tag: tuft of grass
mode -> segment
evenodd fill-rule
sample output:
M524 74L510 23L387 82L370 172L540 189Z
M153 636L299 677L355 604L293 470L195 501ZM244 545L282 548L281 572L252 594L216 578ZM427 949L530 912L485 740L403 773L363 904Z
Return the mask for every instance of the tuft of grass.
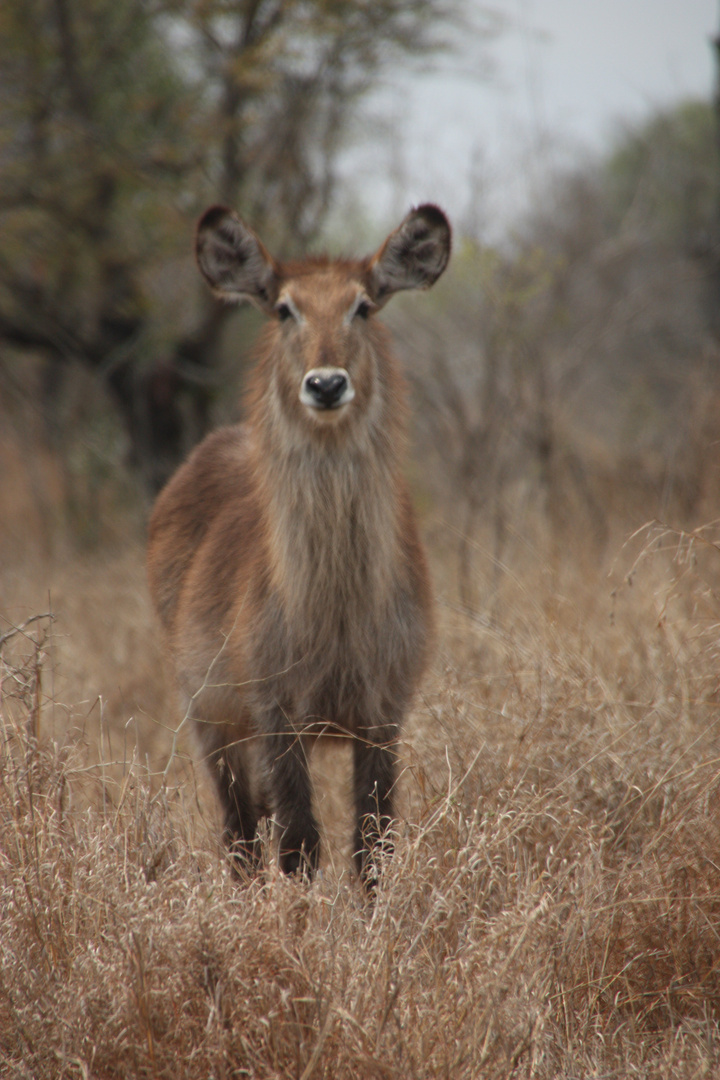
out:
M627 542L609 579L550 575L531 562L499 581L492 567L493 616L444 601L440 654L406 732L395 855L388 860L374 905L367 902L349 874L345 832L332 833L322 877L310 887L278 875L270 854L262 877L238 887L217 842L212 804L195 769L166 760L173 742L168 723L152 724L152 750L127 738L122 692L94 729L85 709L60 708L54 691L77 648L73 630L46 616L0 633L0 1074L14 1078L228 1077L437 1078L709 1077L720 1072L720 741L717 598L720 574L716 527L685 535L655 523ZM131 595L112 610L134 693L141 702L152 624ZM88 566L78 576L89 621L122 570ZM331 827L340 798L333 761L319 763ZM171 706L148 689L149 713L171 714ZM103 654L84 656L84 671L103 672Z

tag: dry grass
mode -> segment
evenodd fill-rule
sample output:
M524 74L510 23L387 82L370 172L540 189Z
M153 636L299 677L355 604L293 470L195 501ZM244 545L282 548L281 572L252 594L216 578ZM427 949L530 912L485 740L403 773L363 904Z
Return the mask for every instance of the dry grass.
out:
M440 655L407 731L397 849L374 907L366 905L347 873L342 801L333 762L320 762L331 841L322 879L308 889L269 870L248 887L235 886L217 846L213 803L181 743L167 772L172 711L145 594L139 548L113 560L47 571L35 565L2 578L5 611L0 633L47 606L48 581L56 619L38 619L2 642L0 780L0 1075L19 1078L72 1077L334 1077L711 1077L720 1072L720 730L717 615L720 566L716 528L684 537L655 526L619 549L613 575L581 569L573 556L550 568L528 550L503 572L491 617L444 603ZM479 546L476 556L478 593L499 579Z

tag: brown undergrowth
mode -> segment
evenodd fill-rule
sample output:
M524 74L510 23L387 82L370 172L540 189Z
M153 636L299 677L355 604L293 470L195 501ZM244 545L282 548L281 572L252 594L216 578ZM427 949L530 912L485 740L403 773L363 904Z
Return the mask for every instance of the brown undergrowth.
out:
M489 616L441 599L442 631L437 662L406 733L398 841L374 906L364 902L348 873L337 770L330 753L320 766L330 838L322 878L309 888L278 876L271 861L261 879L240 888L234 883L218 846L212 803L182 741L174 743L152 620L144 606L139 558L60 575L59 597L81 583L82 603L20 626L7 609L0 633L2 668L0 771L0 1075L11 1077L296 1077L710 1077L720 1071L720 729L717 620L720 559L716 526L683 535L653 524L620 548L611 576L544 564L537 552L503 580ZM76 654L89 685L80 708L59 704L73 688L72 665ZM103 690L103 669L117 682L103 709L86 704ZM83 613L96 627L78 651ZM482 591L482 546L478 545L478 589Z

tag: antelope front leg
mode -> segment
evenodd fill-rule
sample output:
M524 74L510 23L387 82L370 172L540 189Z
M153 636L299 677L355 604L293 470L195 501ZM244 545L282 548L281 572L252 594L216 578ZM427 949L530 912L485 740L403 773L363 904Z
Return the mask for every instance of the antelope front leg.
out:
M392 841L387 833L393 819L393 790L396 779L397 765L396 745L399 729L394 725L389 725L382 730L383 739L378 739L379 732L375 731L370 735L366 732L358 736L353 743L354 767L354 796L356 824L353 852L358 872L367 889L372 890L376 886L379 875L377 856L392 852Z
M320 836L312 810L311 784L305 747L299 734L288 730L288 721L279 709L272 717L273 731L262 739L267 763L269 796L276 828L279 834L279 860L282 871L288 875L300 871L310 878L318 867L320 853Z

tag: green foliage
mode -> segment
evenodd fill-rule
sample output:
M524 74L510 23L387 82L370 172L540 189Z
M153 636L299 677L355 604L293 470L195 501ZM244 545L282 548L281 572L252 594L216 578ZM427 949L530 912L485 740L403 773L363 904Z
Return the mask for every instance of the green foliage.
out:
M689 100L668 111L661 112L640 128L626 133L604 167L611 223L618 225L627 218L669 242L691 242L713 228L718 210L718 174L717 119L710 104L702 101Z
M210 410L221 365L223 326L228 312L202 293L189 266L193 221L208 202L222 202L243 211L279 254L308 246L319 232L331 205L336 181L335 160L358 102L388 64L439 48L445 27L455 21L460 0L308 0L291 4L278 0L5 0L0 9L0 345L40 353L58 367L78 362L98 373L123 417L131 445L131 461L155 489L211 423Z

